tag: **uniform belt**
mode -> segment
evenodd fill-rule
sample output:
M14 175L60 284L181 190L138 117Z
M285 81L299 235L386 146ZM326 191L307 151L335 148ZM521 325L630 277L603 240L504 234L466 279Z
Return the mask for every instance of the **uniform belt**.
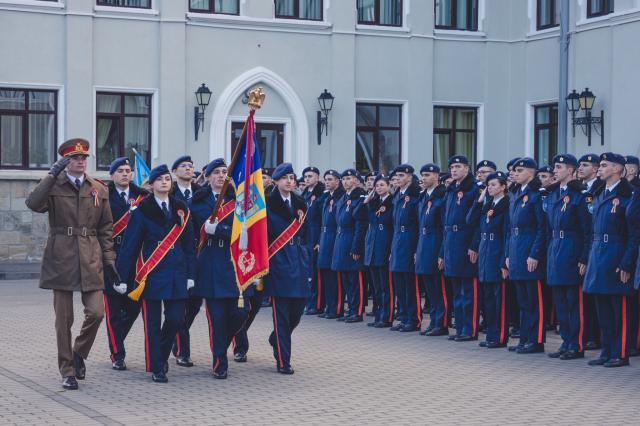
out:
M463 225L457 226L459 225L454 225L450 226L445 226L445 231L450 231L455 232L462 231L463 227Z
M618 235L606 234L594 234L593 237L593 241L601 241L605 243L621 242L625 242L627 238L624 238Z
M325 233L327 232L327 228L326 226L322 226L321 228L321 232Z
M49 232L52 234L72 236L84 236L82 237L91 236L96 236L98 230L84 227L51 227Z
M344 231L349 231L353 230L353 228L349 228L339 227L337 229L337 233L342 233Z
M378 226L379 230L382 230L380 231L384 230L384 226L383 224L379 224Z
M515 236L524 235L531 235L535 233L533 230L527 229L521 229L517 227L511 229L511 234Z
M575 231L556 230L552 230L552 238L557 239L563 239L567 236L576 236L579 234Z
M209 238L207 241L207 246L211 247L212 246L213 246L216 239ZM224 240L220 239L217 239L218 244L217 242L218 247L224 247Z
M422 229L421 227L421 232L424 236L425 235L429 233L433 233L434 231L434 230L426 228L427 227L423 227Z
M495 234L493 233L481 233L481 236L482 240L487 240L493 241L495 238Z
M122 242L122 237L123 236L119 235L114 239L114 243L118 245L120 245Z
M407 226L401 225L399 230L400 230L401 233L413 231L417 231L416 230L413 226Z

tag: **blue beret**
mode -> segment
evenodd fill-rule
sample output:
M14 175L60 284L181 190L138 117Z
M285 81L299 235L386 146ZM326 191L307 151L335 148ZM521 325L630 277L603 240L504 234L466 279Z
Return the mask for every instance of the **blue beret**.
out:
M130 165L130 160L126 157L119 157L121 158L116 158L110 165L109 173L110 175L114 174L116 170L120 167L124 165Z
M476 170L482 167L489 167L493 169L493 170L497 170L497 166L493 161L487 160L481 160L476 166Z
M173 170L177 169L180 164L184 162L189 162L193 164L193 162L190 156L188 155L184 155L186 156L182 156L175 160L172 166L171 170Z
M395 169L390 172L388 177L390 178L388 179L393 179L391 178L395 177L396 171L395 173Z
M507 168L508 170L512 168L519 159L521 158L517 157L512 159L507 163Z
M574 155L570 154L558 154L560 155L556 155L553 159L552 164L561 163L559 164L564 164L575 167L578 167L578 161Z
M377 177L379 173L376 171L372 171L374 170L370 171L364 176L365 180L373 176L373 177Z
M640 166L640 160L638 157L630 155L629 155L625 157L626 161L626 164L630 164L638 166Z
M579 162L587 162L597 164L599 164L600 158L600 156L596 154L590 153L591 154L586 154L581 157L580 156Z
M383 180L388 183L389 181L389 177L384 175L385 174L379 173L375 176L374 185L378 182L378 181Z
M508 175L505 173L500 171L496 171L489 174L486 179L486 182L489 182L490 180L497 179L502 182L506 182L507 180Z
M156 179L165 174L170 174L170 172L166 164L163 164L158 166L151 170L150 174L148 179L149 183L153 183Z
M439 182L441 183L445 183L447 179L451 178L451 174L446 172L445 173L441 173L439 177Z
M619 154L613 153L614 152L610 152L606 153L603 153L600 157L600 161L607 161L619 164L624 166L626 163L625 157Z
M536 161L533 159L529 157L522 157L524 158L520 158L515 164L514 167L519 167L533 169L538 169L538 165Z
M307 173L308 172L312 172L318 174L316 175L320 175L320 172L318 168L313 166L309 166L305 168L304 169L302 172L303 175Z
M327 177L325 176L330 175L334 177L339 179L341 178L341 174L337 171L333 169L330 169L326 171L325 172L323 176L323 177Z
M300 184L304 183L304 177L301 177L297 179L297 183Z
M553 173L553 169L548 165L544 165L546 166L539 167L537 171L539 173Z
M427 172L441 173L440 172L440 167L437 165L432 163L428 163L428 164L423 165L420 170L420 172L421 174Z
M294 174L293 168L291 163L282 163L276 167L273 173L272 178L274 180L278 180L283 177L289 174Z
M466 156L460 155L455 155L451 157L450 157L448 161L448 166L451 167L451 165L456 164L464 164L468 166L469 162Z
M210 162L206 167L204 172L204 176L207 177L217 168L220 167L226 167L226 164L223 158L217 158Z
M341 175L341 177L352 176L357 177L359 176L358 172L354 169L350 168L351 169L346 169Z
M415 170L414 169L411 165L407 164L402 164L394 168L394 173L400 173L413 174Z
M262 175L265 176L271 176L273 172L273 169L271 168L262 168Z

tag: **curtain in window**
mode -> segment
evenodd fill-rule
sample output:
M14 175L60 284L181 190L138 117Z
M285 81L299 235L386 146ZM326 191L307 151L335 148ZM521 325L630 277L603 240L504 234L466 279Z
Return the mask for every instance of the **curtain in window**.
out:
M391 25L400 26L402 22L401 0L380 0L380 24L385 25Z
M359 131L356 134L356 163L358 170L362 172L364 171L368 172L376 169L373 156L373 132Z
M22 116L4 115L0 117L0 157L2 162L2 166L19 167L22 165L22 142L23 138L22 129Z
M261 157L261 161L264 167L272 168L278 166L278 148L277 131L265 129L259 130L259 136L257 139L259 150Z
M208 11L209 9L209 4L210 0L190 0L190 8L196 10L201 10Z
M43 168L52 164L53 160L52 155L54 145L55 133L55 114L29 114L29 167L34 168Z
M218 13L229 14L239 14L238 7L238 0L215 0L215 7L214 12Z
M469 13L467 0L457 0L457 17L456 28L461 29L467 29L467 20Z
M358 20L361 22L375 22L375 0L358 0Z
M434 163L440 166L442 170L447 170L448 158L450 157L449 148L449 134L434 134L433 139L433 147L434 153L433 155L434 159Z
M131 148L135 148L144 159L149 159L149 119L144 117L125 117L124 132L124 146L125 150L124 155L133 158L133 152Z
M101 4L109 6L124 7L150 8L151 0L101 0L100 3Z
M451 27L452 7L452 0L436 0L435 7L435 12L436 26Z
M7 109L11 110L15 109L17 110L21 110L25 109L25 100L24 91L0 90L0 109Z
M322 20L322 0L299 0L299 14L301 19L318 20Z
M275 6L276 8L276 16L294 16L295 14L294 0L276 0Z

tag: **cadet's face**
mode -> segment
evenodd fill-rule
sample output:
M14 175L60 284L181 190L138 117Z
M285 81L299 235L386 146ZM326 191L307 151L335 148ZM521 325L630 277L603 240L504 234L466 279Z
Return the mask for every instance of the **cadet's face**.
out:
M469 169L468 165L457 163L455 163L450 166L450 171L452 179L459 182L463 180L468 174L469 173Z
M170 174L164 174L157 178L151 185L154 193L161 194L163 195L168 194L171 189L172 183L172 179Z
M521 185L527 184L531 179L532 181L535 171L534 169L520 167L516 167L515 169L514 178L515 182Z
M382 197L383 196L388 194L390 190L390 186L389 185L384 179L380 179L375 185L375 189L376 193L377 194Z
M436 185L437 185L439 176L437 173L431 172L423 172L422 174L421 172L422 183L425 188L430 188Z
M75 155L70 157L70 161L67 167L67 171L74 175L80 175L85 173L87 165L87 155Z
M398 187L398 179L396 175L395 175L390 179L391 185L391 187L396 188Z
M365 186L367 190L370 190L374 188L375 176L369 176L366 180L366 184Z
M598 169L598 165L590 162L580 162L578 169L578 177L579 179L588 181L593 179L597 174Z
M325 185L326 187L329 191L333 191L337 189L339 185L339 179L332 175L326 175L324 178Z
M561 163L556 163L554 166L554 176L556 181L564 181L570 179L570 178L573 174L574 169L573 168Z
M346 191L350 191L357 186L357 182L358 182L357 178L354 176L344 176L342 179L342 183Z
M113 181L117 186L122 187L127 187L130 183L132 179L133 174L131 169L129 165L125 165L119 167L111 176Z
M281 193L288 193L294 190L296 186L296 180L294 174L287 174L276 181L276 185Z
M621 174L624 168L621 164L614 163L607 161L601 161L598 170L597 174L602 180L606 180L617 174Z
M634 178L638 175L638 166L634 164L626 164L625 167L627 174L627 179L630 180Z
M270 185L271 185L272 181L271 177L263 174L262 176L263 182L263 186L266 187Z
M484 183L486 179L487 176L494 171L492 168L485 166L479 168L476 172L476 176L478 181Z
M537 173L543 187L550 186L553 182L553 174L546 172Z
M453 178L451 177L450 177L445 180L445 185L448 187L453 182Z
M194 174L194 168L193 163L189 162L183 162L178 165L178 167L173 171L177 178L184 180L189 180L193 178Z
M395 176L397 180L397 185L401 188L403 188L411 183L412 177L412 175L407 173L402 172L398 172Z
M487 191L490 196L495 198L495 197L500 195L504 195L504 191L506 190L506 185L502 183L497 179L491 179L490 181L486 183L487 185Z
M304 183L308 186L313 186L318 183L319 179L319 177L316 173L312 172L308 172L304 174Z
M218 192L222 188L226 176L228 171L227 167L218 167L214 169L208 177L208 181L212 188Z

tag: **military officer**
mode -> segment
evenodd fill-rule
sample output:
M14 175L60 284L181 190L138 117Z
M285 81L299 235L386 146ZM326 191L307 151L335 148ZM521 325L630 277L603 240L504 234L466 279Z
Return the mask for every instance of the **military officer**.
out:
M308 278L311 267L309 250L305 239L306 235L305 224L306 205L303 198L294 193L295 177L291 163L283 163L277 167L273 174L273 179L277 187L266 197L270 260L269 265L269 273L265 280L265 292L272 300L273 321L274 329L269 338L277 364L277 372L289 375L294 373L291 363L291 335L299 323L309 296Z
M308 234L306 239L309 245L310 252L312 255L312 270L310 281L311 295L306 307L306 314L311 315L323 314L325 305L324 291L317 266L317 261L318 251L315 249L318 244L322 219L322 200L325 190L325 186L320 180L320 172L317 167L309 166L304 169L302 173L306 184L305 189L302 194L307 206L307 230Z
M111 164L109 172L112 180L108 183L109 197L109 202L114 223L113 233L114 249L118 254L130 217L130 210L135 209L148 193L131 182L133 175L129 159L125 157L115 159ZM126 370L124 341L140 312L140 304L115 290L112 285L105 280L104 296L105 318L109 348L111 353L112 369L117 370ZM128 286L133 286L134 276L123 277Z
M115 257L112 238L113 224L107 190L103 184L86 175L87 159L89 152L89 142L84 139L76 138L65 141L57 150L61 157L27 197L26 206L37 213L48 213L49 233L43 257L40 281L40 288L53 290L54 311L59 370L63 379L62 387L67 390L78 390L77 380L85 379L86 369L84 361L88 356L104 314L102 291L106 285L118 284L121 280L114 267ZM84 320L80 331L72 346L71 331L74 316L73 292L80 292L84 311Z
M189 209L185 203L170 195L172 180L168 167L163 164L151 170L149 181L154 193L146 197L132 213L117 260L117 267L122 277L128 277L135 273L135 281L140 285L128 295L133 298L140 297L142 301L142 310L145 334L145 351L146 371L152 373L152 381L160 383L167 383L168 359L176 333L184 319L185 301L188 297L188 290L194 286L195 270L195 254L193 226ZM164 322L162 322L162 311L164 307Z

